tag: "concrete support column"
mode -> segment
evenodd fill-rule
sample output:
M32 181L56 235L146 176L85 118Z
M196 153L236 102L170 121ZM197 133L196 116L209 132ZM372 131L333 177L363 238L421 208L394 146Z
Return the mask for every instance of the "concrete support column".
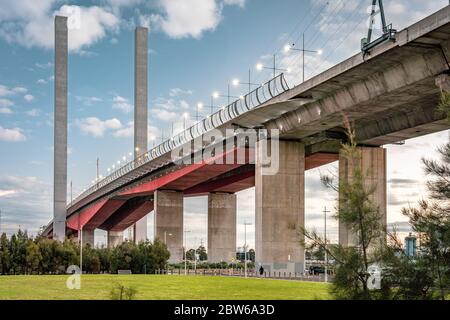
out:
M83 245L89 244L92 247L94 247L95 243L94 238L94 231L96 230L87 230L83 229L82 232L82 237Z
M135 30L135 56L134 89L134 102L135 106L134 113L134 136L135 160L147 152L148 112L148 29L143 27L137 27ZM136 243L147 240L147 216L145 216L135 224L133 229L134 233L133 239Z
M108 248L112 248L116 246L121 244L123 241L123 233L121 230L120 232L114 231L108 231L107 234L107 242Z
M154 207L155 221L154 225L155 231L155 238L158 238L162 241L166 241L166 244L170 252L170 257L169 262L180 262L183 258L183 193L176 191L163 191L157 190L155 193L155 202Z
M220 262L224 261L229 262L236 257L236 198L237 198L235 194L219 194L213 193L208 195L208 262Z
M371 199L379 208L382 218L382 223L386 229L387 222L386 207L387 209L386 178L386 149L375 147L359 147L359 159L356 160L356 164L360 167L362 173L365 177L364 182L366 186L376 186L376 191L371 197ZM349 182L353 179L353 175L355 163L340 155L339 158L339 180ZM347 225L339 221L339 244L346 246L353 246L357 241L355 233L348 229Z
M54 21L55 35L55 51L54 74L54 192L53 211L54 215L53 220L53 238L61 241L65 239L66 221L67 182L67 92L68 82L67 78L68 46L68 38L67 17L56 16Z
M256 215L256 267L263 266L266 271L304 272L304 248L299 244L298 228L304 226L304 182L305 158L304 145L293 141L279 141L279 152L272 147L269 140L267 148L272 160L272 167L276 166L276 152L279 156L278 165L278 171L267 172L263 163L265 151L264 145L267 141L258 141L256 151L255 183Z

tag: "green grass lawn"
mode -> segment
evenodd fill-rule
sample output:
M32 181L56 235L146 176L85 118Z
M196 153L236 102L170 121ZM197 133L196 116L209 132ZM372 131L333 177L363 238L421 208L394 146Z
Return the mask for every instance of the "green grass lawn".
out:
M110 292L117 282L128 287L134 287L137 291L136 299L185 299L189 300L204 299L212 300L219 299L233 300L248 299L262 300L267 299L332 299L328 292L329 285L321 283L264 279L251 279L204 276L155 275L82 275L81 289L69 290L66 286L67 276L62 275L47 276L42 275L38 276L0 276L0 299L87 299L91 300L98 299L110 299Z

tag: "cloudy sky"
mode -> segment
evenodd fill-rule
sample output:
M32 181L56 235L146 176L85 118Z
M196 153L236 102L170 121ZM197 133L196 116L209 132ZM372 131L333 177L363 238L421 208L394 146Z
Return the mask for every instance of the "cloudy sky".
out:
M79 12L80 20L71 25L69 37L69 180L73 180L73 195L77 194L90 184L96 173L96 157L100 158L101 172L105 175L106 169L133 149L133 32L136 25L149 26L149 136L158 141L169 136L173 125L175 132L182 130L181 114L187 112L191 123L195 120L195 109L198 102L208 103L213 91L224 92L230 80L236 78L247 79L248 69L252 69L252 82L259 83L270 78L270 72L256 72L255 63L268 63L276 53L278 67L292 70L288 77L291 86L299 83L301 76L300 56L295 52L285 54L281 48L288 43L299 43L304 32L307 49L324 51L322 55L308 55L306 61L306 79L358 52L361 38L366 35L369 0L108 0L74 1L44 0L37 1L17 0L1 0L0 13L0 189L1 231L11 233L21 227L34 233L52 218L53 112L53 15L58 14L66 15ZM400 208L426 196L421 163L421 156L434 157L436 147L447 140L447 132L407 141L405 146L388 146L388 221L404 226ZM306 224L321 230L324 205L334 212L336 195L322 187L319 180L320 174L335 171L337 164L306 172ZM387 19L399 30L447 5L447 0L385 0ZM206 241L207 212L206 198L185 199L185 217L187 229L192 230L188 237L189 245ZM254 222L254 189L249 189L238 194L238 247L243 244L243 222ZM335 224L330 221L329 236L336 239L337 231ZM232 95L245 94L245 87L233 87ZM249 243L254 244L254 229L251 225L248 229ZM153 215L149 214L149 236L153 235ZM96 241L104 241L104 233L98 232ZM216 101L218 105L225 103L225 99Z

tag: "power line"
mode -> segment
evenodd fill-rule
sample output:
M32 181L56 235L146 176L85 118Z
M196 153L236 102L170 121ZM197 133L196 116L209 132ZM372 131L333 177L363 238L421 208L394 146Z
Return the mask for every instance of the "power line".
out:
M330 41L336 34L341 33L341 31L342 27L346 25L347 22L353 20L354 18L358 13L361 8L361 6L365 3L364 0L359 0L359 3L355 9L355 10L351 11L342 21L336 29L324 42L324 46L325 48L328 44L329 46ZM358 27L362 22L366 20L366 16L363 17L365 18L350 29L350 32L347 32L347 36L340 42L338 46L333 49L323 60L320 65L321 68L323 65L327 60L343 43L352 33L351 31ZM319 64L317 64L311 69L316 70L321 70L316 66ZM291 62L288 66L292 66Z

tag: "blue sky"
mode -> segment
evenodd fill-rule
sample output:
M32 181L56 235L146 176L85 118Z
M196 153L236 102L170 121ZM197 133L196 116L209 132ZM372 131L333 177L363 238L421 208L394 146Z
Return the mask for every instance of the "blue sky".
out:
M366 35L367 9L371 1L363 0L192 0L156 0L152 1L130 0L68 1L48 0L33 1L19 0L1 0L0 13L0 209L2 213L2 231L12 232L20 226L34 233L52 218L53 114L53 14L81 13L69 35L69 180L73 181L73 195L79 194L95 177L95 158L100 157L101 172L105 175L107 168L132 150L133 90L133 48L134 26L141 25L149 26L149 136L158 140L169 135L173 122L175 131L182 129L181 113L188 112L194 122L196 104L201 101L208 105L212 91L225 92L228 82L235 77L246 80L249 68L252 72L252 82L258 83L270 78L270 71L257 73L255 66L256 62L270 63L271 56L276 53L279 67L292 69L288 79L291 86L300 82L300 58L296 52L284 54L281 48L288 43L299 43L301 35L305 31L306 47L312 50L323 49L323 55L309 55L306 60L306 79L358 52L360 39ZM410 141L404 146L388 146L389 222L402 221L399 208L424 196L424 181L420 161L422 155L433 155L433 149L445 140L446 132ZM445 0L425 1L417 0L385 0L387 18L398 30L449 4ZM320 185L319 174L337 166L333 165L308 172L306 179L306 208L307 224L321 229L320 212L325 204L333 209L335 196ZM186 199L185 208L187 228L192 230L188 242L206 241L206 198ZM254 221L254 189L238 194L238 222ZM232 95L245 94L245 87L232 87ZM242 242L244 227L239 226L238 243ZM330 227L331 238L336 235L336 228ZM152 220L150 215L149 232L152 236ZM253 228L249 228L249 238L254 237ZM104 238L100 232L98 240ZM410 181L401 180L406 176ZM215 103L225 103L224 99Z

